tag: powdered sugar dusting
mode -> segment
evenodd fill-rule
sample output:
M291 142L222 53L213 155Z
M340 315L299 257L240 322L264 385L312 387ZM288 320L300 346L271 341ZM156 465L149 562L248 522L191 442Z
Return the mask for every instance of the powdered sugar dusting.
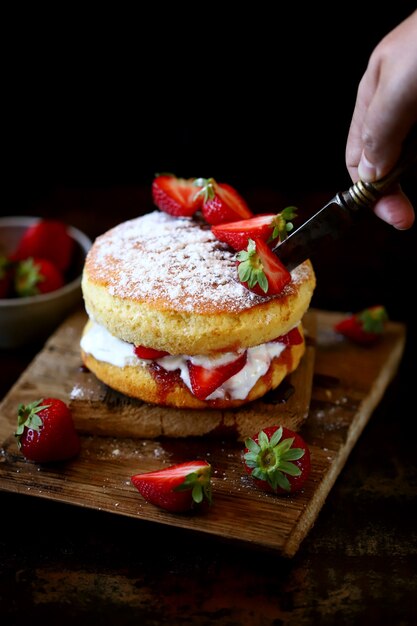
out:
M208 225L189 218L174 218L160 211L155 211L138 218L120 224L97 239L87 257L86 268L93 280L105 285L111 295L141 301L163 301L166 307L174 307L178 311L232 310L237 312L265 302L271 298L258 296L245 288L238 280L236 262L236 253L215 238ZM292 281L277 298L290 295L298 282L302 282L310 271L308 266L301 265L292 272Z

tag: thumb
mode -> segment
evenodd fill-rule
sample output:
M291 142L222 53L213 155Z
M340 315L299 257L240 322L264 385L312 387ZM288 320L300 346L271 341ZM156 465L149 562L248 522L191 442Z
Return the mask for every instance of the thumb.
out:
M395 165L400 155L403 141L407 133L396 134L395 139L385 139L384 135L378 135L377 129L374 131L367 130L364 136L363 143L364 145L358 166L358 174L360 179L366 182L374 182L388 174Z

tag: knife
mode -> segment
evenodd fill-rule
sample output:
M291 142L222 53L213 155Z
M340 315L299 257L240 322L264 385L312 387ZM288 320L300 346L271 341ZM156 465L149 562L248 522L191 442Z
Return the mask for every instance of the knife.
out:
M321 247L345 234L349 229L361 209L372 208L381 197L391 190L412 167L417 164L417 125L405 144L404 149L396 165L389 174L373 183L358 181L345 191L339 192L323 207L299 227L290 233L284 240L274 247L273 251L285 266L290 271L307 259Z

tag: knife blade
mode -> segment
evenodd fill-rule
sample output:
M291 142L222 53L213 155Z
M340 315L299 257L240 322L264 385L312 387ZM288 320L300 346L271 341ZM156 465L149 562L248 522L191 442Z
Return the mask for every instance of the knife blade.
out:
M365 208L372 208L381 197L391 190L412 167L417 164L417 125L405 143L404 149L396 165L388 175L373 183L364 182L360 180L343 192L339 192L323 207L290 234L272 249L286 268L290 271L307 259L321 247L342 236L349 230L359 211Z

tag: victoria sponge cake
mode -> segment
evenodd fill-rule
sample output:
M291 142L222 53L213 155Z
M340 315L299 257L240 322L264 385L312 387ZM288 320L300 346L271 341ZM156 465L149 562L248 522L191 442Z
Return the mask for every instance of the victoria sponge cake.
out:
M277 296L261 296L247 289L238 279L236 252L214 236L209 224L195 217L174 217L162 211L156 210L138 218L122 223L96 239L86 258L82 283L84 302L89 318L81 340L82 361L102 382L122 393L149 403L189 409L236 407L256 399L278 386L287 374L297 367L306 348L301 319L309 306L315 285L314 271L308 260L291 272L291 280Z

